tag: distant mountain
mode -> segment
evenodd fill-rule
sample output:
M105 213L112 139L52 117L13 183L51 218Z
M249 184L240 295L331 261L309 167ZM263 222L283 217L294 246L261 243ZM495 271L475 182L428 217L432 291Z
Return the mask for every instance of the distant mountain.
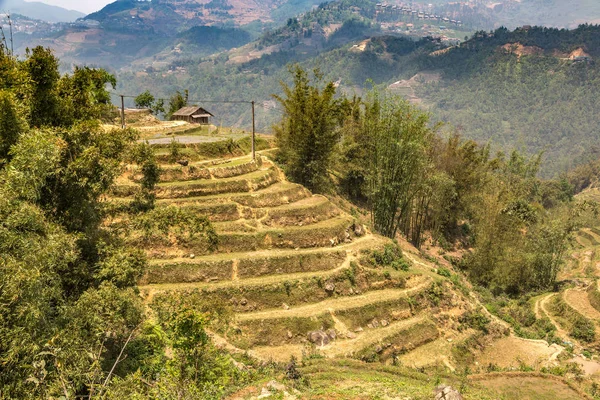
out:
M320 0L171 0L154 1L119 0L109 4L102 9L87 16L86 19L100 22L105 29L148 31L171 35L197 25L225 27L237 27L256 22L265 23L279 22L309 9Z
M240 46L261 35L267 27L276 26L281 21L308 10L321 0L156 0L150 1L118 0L91 14L75 24L51 28L32 34L23 34L15 38L17 53L21 54L28 48L38 45L52 48L65 64L89 64L101 66L111 69L130 68L154 62L164 65L176 58L191 56L203 56Z
M70 10L60 7L54 6L39 2L27 2L23 0L5 0L4 2L0 2L2 12L7 12L15 14L19 14L30 18L50 22L71 22L84 17L86 15L78 11Z
M481 143L491 142L493 151L519 149L533 155L543 151L542 175L555 176L597 155L600 132L600 86L600 26L582 26L572 31L535 27L514 30L498 29L492 33L478 32L460 45L446 47L436 38L412 39L400 36L383 36L367 26L368 18L362 24L347 22L331 33L331 25L305 24L304 20L292 21L286 27L264 36L259 40L211 58L179 60L143 73L120 73L118 77L120 92L135 95L150 87L157 97L168 97L176 90L189 90L190 98L226 100L232 98L254 100L263 107L257 108L257 127L266 131L281 115L270 94L281 94L280 81L290 81L287 65L297 62L309 71L318 66L326 79L336 82L340 90L351 95L360 95L373 84L384 87L430 110L434 119L451 123L444 129L454 130ZM210 109L224 125L250 126L251 116L246 107L216 104ZM342 10L329 8L315 14L312 18L320 20Z

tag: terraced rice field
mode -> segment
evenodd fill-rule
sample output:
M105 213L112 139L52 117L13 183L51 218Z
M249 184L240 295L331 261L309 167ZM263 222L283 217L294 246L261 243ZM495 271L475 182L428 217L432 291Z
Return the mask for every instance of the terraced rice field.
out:
M428 309L427 291L442 278L432 273L432 265L411 254L412 266L408 271L381 268L362 261L373 251L391 244L389 240L373 234L324 196L312 194L302 186L287 181L283 173L266 157L261 156L255 161L248 156L196 161L192 159L185 165L162 162L160 180L155 190L157 209L172 207L208 216L220 240L216 249L210 249L200 237L181 240L168 235L155 240L146 238L139 232L129 231L127 240L146 251L150 267L139 281L139 287L151 312L172 301L216 302L230 309L233 315L229 328L213 327L215 337L230 348L249 350L258 358L286 361L294 354L299 356L309 348L327 357L368 356L378 353L383 361L407 354L443 336ZM139 190L140 172L132 165L119 180L110 200L116 204L127 204ZM120 215L112 223L125 224L132 215ZM308 340L315 333L327 336L319 341Z

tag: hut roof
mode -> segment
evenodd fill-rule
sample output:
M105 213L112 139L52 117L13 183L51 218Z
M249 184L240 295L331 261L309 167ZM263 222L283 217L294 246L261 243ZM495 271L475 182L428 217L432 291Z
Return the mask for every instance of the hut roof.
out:
M208 116L215 116L209 112L201 107L197 106L185 106L171 115L176 116L191 116L195 117L198 115L205 116L205 114Z

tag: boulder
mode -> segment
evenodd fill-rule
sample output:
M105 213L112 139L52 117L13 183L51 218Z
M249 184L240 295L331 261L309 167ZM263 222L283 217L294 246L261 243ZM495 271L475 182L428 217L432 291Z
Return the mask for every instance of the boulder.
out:
M435 395L434 400L463 400L462 395L455 389L450 386L440 385L434 391Z
M364 231L363 226L359 224L355 224L354 227L354 232L355 236L360 237L364 235Z
M308 335L308 340L312 343L319 346L324 346L328 344L332 341L336 339L336 332L332 328L327 331L320 330L309 332Z
M189 162L188 160L179 160L176 162L184 167L188 166Z
M325 291L329 293L330 294L334 292L335 290L335 284L331 282L327 282L324 287Z

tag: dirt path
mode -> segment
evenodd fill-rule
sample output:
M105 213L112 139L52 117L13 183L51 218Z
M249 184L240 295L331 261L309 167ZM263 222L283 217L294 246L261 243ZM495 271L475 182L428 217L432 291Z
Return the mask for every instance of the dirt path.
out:
M534 304L534 312L536 319L542 319L543 317L542 313L540 309L540 300L543 298L540 298L536 300Z
M396 289L388 289L372 291L362 295L336 298L315 303L291 308L286 310L282 309L277 309L236 315L237 320L242 321L271 319L301 317L308 317L334 311L363 307L370 304L388 301L401 298L405 298L426 288L431 282L429 278L425 278L415 286L411 288L402 290Z
M564 339L570 338L568 332L564 330L552 316L550 312L546 308L547 303L557 294L555 293L551 293L546 296L538 300L539 304L539 308L544 315L549 319L552 324L556 327L558 336Z

